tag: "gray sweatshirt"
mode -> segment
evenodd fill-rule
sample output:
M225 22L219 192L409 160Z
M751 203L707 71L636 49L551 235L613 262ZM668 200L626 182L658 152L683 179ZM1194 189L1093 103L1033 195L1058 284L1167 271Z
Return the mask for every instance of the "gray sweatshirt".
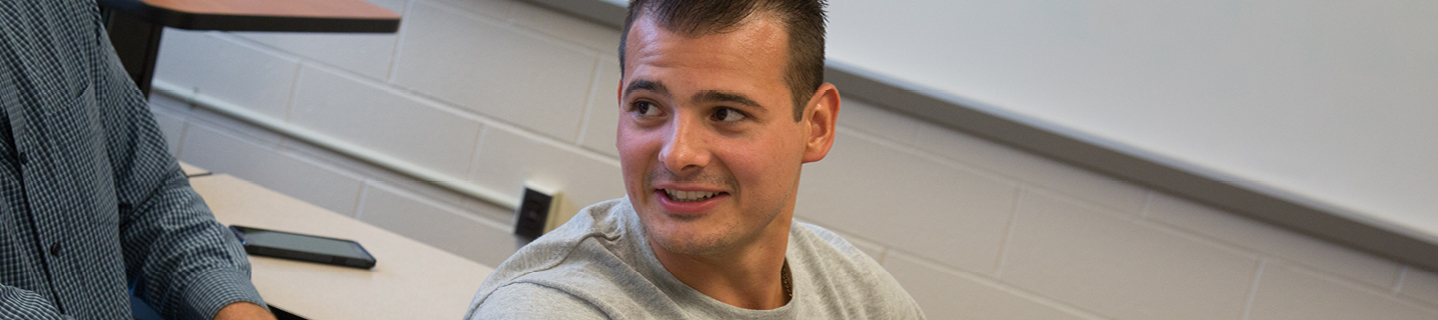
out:
M793 299L783 307L770 310L752 310L735 307L711 298L679 281L662 266L647 242L637 215L625 197L599 203L584 209L566 224L530 243L498 267L485 281L474 297L466 319L924 319L917 304L879 264L833 232L813 225L795 222L791 228L786 255L792 274Z

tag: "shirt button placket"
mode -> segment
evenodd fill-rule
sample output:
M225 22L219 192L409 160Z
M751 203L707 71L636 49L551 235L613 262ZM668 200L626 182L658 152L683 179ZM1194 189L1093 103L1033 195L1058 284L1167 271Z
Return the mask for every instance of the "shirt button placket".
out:
M51 256L53 256L57 257L60 255L62 247L60 243L54 243L49 247L48 251Z

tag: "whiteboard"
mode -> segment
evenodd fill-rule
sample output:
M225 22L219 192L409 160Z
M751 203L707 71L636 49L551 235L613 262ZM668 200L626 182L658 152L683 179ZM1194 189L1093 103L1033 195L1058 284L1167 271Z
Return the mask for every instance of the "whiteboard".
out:
M830 2L829 59L1113 142L1242 179L1236 183L1265 186L1369 216L1374 220L1438 237L1438 74L1438 9L1438 0L1350 1L1128 1L990 0L980 1L926 0L897 1L847 0Z

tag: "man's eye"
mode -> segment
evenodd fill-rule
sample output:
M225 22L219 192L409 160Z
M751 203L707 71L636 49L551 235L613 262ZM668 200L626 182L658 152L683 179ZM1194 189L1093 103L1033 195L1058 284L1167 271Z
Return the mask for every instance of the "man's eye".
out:
M631 111L643 116L658 116L660 111L659 112L659 108L652 103L645 101L637 101L631 104Z
M722 107L715 110L711 120L723 122L734 122L748 119L746 115L739 111L728 107Z

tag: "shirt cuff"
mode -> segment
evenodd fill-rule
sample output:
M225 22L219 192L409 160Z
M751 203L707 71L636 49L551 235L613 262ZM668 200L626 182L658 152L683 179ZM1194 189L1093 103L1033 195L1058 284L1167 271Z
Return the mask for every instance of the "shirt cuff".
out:
M179 315L184 319L213 319L220 309L230 304L238 302L249 302L267 308L247 274L238 270L219 270L199 275L193 279L186 287Z

